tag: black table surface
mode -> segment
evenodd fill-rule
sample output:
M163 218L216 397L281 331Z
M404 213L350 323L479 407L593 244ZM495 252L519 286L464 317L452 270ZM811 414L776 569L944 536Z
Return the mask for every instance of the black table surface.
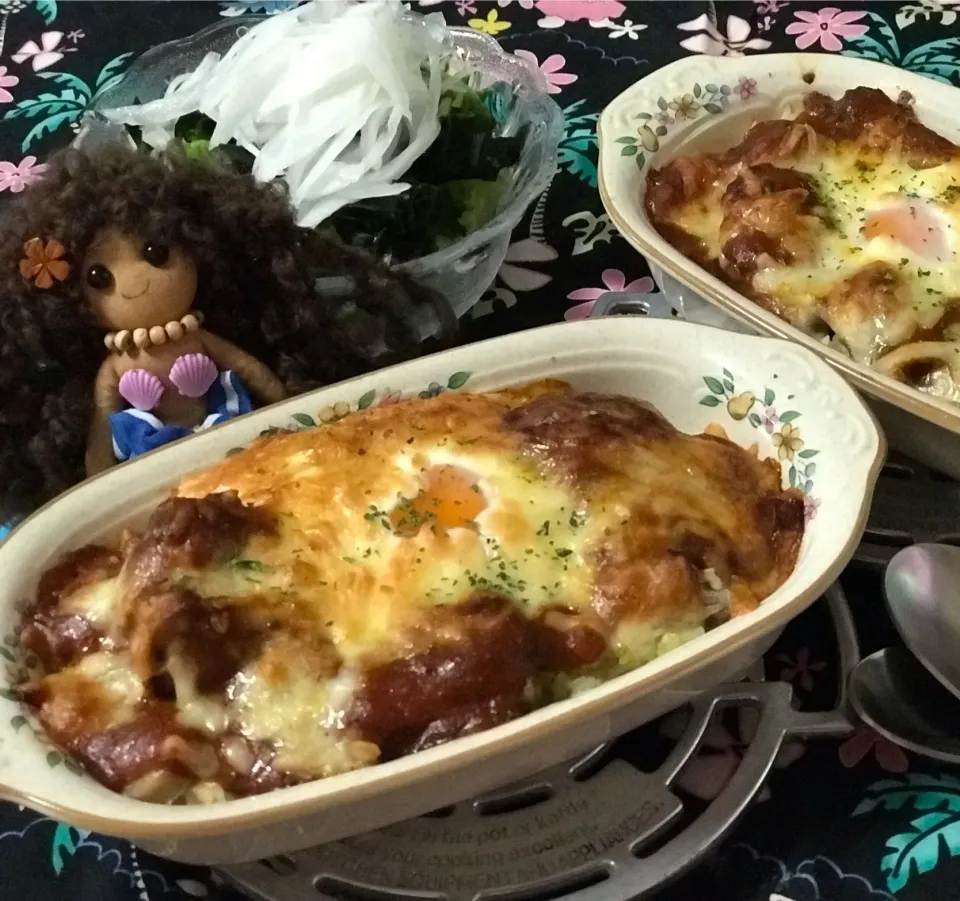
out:
M586 315L590 303L604 291L653 289L646 264L613 229L598 197L595 121L606 103L641 76L686 54L700 52L736 56L801 49L877 59L958 84L960 80L960 3L931 0L833 5L767 0L752 2L619 2L615 0L502 0L498 2L421 0L413 9L443 12L448 22L484 30L541 68L566 116L559 171L540 204L518 227L496 283L464 321L465 342ZM790 742L780 755L766 791L723 845L689 875L657 896L667 901L863 901L895 897L907 901L960 900L960 772L911 755L864 728L842 741ZM291 2L84 2L0 0L0 204L42 173L44 157L72 139L84 109L101 86L152 45L187 35L227 15L284 11ZM165 862L138 851L126 841L81 832L15 805L0 804L0 898L52 901L148 901L239 897L208 870ZM833 632L822 604L794 620L765 659L766 678L790 680L803 707L825 709L832 706L838 674ZM712 726L704 749L680 780L683 791L706 802L717 794L740 758L753 725L744 717ZM878 573L850 568L844 578L865 652L895 640L882 605ZM670 722L649 726L645 741L668 741Z

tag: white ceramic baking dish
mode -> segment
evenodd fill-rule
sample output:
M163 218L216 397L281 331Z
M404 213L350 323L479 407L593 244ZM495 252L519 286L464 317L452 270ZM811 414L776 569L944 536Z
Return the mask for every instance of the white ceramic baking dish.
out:
M723 150L736 144L754 121L782 117L784 108L798 109L803 94L816 89L836 98L850 88L865 85L879 88L895 99L904 90L913 97L920 121L956 143L960 143L960 90L919 75L874 62L826 54L775 54L746 57L690 56L647 75L612 101L599 119L599 188L604 206L623 237L647 258L662 288L675 300L692 291L756 333L786 338L817 352L867 396L894 447L960 480L960 406L927 395L853 361L758 306L686 258L659 235L647 219L643 206L646 174L651 167L660 167L680 152Z
M182 860L209 863L237 862L297 849L383 826L503 785L574 756L652 718L739 673L763 652L786 622L817 598L842 570L858 543L884 453L884 440L869 412L846 383L813 353L783 341L733 334L684 322L604 319L544 327L424 358L287 401L168 446L75 487L28 519L0 547L0 653L5 658L0 703L0 795L75 825L131 839L152 852ZM24 663L14 638L19 606L32 594L39 576L58 554L113 532L118 525L144 514L183 474L214 462L271 426L301 428L405 395L453 390L480 391L548 376L566 379L579 389L623 393L648 399L684 431L698 432L713 424L723 426L734 440L782 458L784 477L807 490L810 516L797 568L785 584L755 611L729 622L641 668L568 701L554 704L510 723L401 760L264 795L207 806L161 806L128 799L101 787L47 743L9 691Z

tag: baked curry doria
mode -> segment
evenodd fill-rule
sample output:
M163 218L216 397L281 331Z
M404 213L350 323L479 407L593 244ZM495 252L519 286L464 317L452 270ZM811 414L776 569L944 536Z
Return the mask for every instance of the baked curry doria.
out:
M561 382L543 382L486 394L444 394L355 413L331 425L267 437L212 468L184 479L138 533L126 533L114 547L90 546L72 552L45 573L21 624L20 638L44 666L21 690L47 734L104 786L140 799L208 801L257 793L370 765L494 726L646 662L729 617L749 611L784 582L796 563L803 532L803 495L782 488L780 466L717 436L682 434L649 405L626 397L575 393Z
M909 95L894 101L878 90L862 87L848 91L838 101L815 91L806 95L797 118L757 122L738 145L722 153L683 155L648 174L645 207L651 223L676 248L762 306L857 361L936 396L960 402L960 148L918 122Z

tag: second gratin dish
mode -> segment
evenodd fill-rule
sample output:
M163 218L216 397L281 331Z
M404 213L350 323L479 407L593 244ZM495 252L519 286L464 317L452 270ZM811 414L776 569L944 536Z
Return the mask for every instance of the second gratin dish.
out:
M895 446L950 474L960 475L960 155L956 117L956 88L870 62L812 54L788 54L750 59L687 58L651 74L614 100L601 117L600 185L604 203L624 237L646 255L666 291L697 294L756 331L788 338L818 352L870 397Z

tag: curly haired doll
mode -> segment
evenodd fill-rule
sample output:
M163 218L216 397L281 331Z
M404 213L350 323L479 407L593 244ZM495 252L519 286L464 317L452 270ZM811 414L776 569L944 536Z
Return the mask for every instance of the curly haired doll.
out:
M441 340L450 335L456 323L444 300L332 238L298 228L282 188L224 168L213 161L195 162L175 154L161 158L113 145L85 152L70 149L52 157L44 177L5 210L0 231L0 522L22 514L90 474L203 427L251 409L251 397L264 404L422 352L424 321L431 320Z

